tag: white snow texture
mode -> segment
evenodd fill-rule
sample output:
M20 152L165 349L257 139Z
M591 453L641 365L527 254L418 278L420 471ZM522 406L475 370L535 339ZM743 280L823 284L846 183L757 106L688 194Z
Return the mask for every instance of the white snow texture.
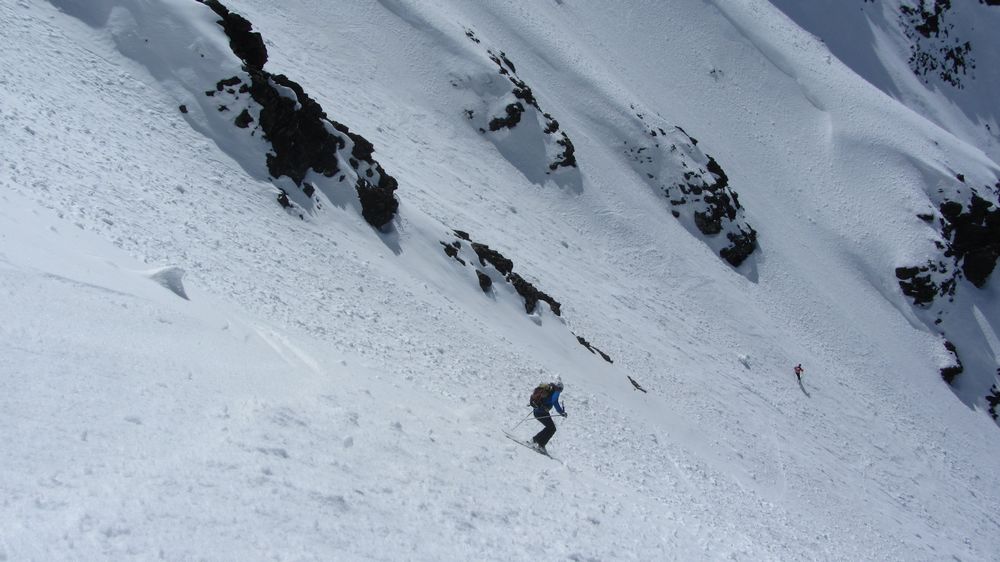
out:
M392 0L350 2L227 0L266 40L269 72L294 79L330 116L375 144L374 158L399 182L399 209L388 228L374 229L362 218L353 187L322 183L310 207L290 178L269 178L259 110L246 95L225 112L206 94L223 78L248 76L211 8L194 0L6 0L0 4L0 393L0 560L1000 560L1000 432L985 402L1000 356L1000 296L995 275L980 289L963 280L940 328L902 293L893 270L932 259L941 234L915 215L934 211L939 178L962 174L970 186L998 182L996 37L976 32L977 82L962 90L912 76L903 33L894 27L900 1L673 0L669 2ZM702 235L686 215L676 218L655 174L677 179L705 163L716 158L743 206L734 221L756 228L758 248L737 268L718 256L724 240ZM566 410L545 458L505 438L503 429L527 440L541 427L525 405L534 386L560 375ZM516 99L486 51L504 52L538 101L520 129L479 131ZM457 229L513 261L514 272L558 301L531 310L496 266L481 262ZM662 126L672 139L698 139L640 165L628 148L650 145L649 128ZM543 135L548 112L575 146L577 167L546 168L565 146ZM938 372L951 363L938 329L954 339L966 370L951 388ZM968 0L959 17L996 30L1000 8ZM232 124L245 106L256 120L247 130ZM292 213L275 202L280 189L294 192ZM442 250L457 240L461 263ZM579 345L578 334L614 362ZM482 291L476 269L493 283Z

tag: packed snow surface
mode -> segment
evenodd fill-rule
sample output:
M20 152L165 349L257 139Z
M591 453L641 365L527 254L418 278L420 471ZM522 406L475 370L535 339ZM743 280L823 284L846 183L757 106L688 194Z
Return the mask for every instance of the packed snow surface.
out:
M949 358L900 292L892 270L933 252L933 232L914 215L927 210L926 169L956 171L986 183L999 169L962 126L942 127L947 111L924 116L881 91L770 3L749 0L656 2L387 0L349 2L232 0L226 5L252 22L269 47L268 70L294 78L332 117L373 142L379 162L399 181L399 213L388 229L373 230L347 196L301 218L275 203L290 181L268 179L261 136L242 135L202 92L241 70L210 9L192 0L12 0L0 8L0 327L0 560L114 559L331 560L798 560L997 560L1000 549L1000 431L979 402L959 400L938 375ZM669 203L630 166L622 143L642 133L635 112L684 128L726 171L760 240L753 259L735 270L671 214ZM483 103L466 84L496 73L484 51L501 49L576 146L578 168L553 177L525 172L527 155L472 127L463 111ZM441 251L460 229L514 261L516 271L563 304L560 316L543 304L527 315L521 298L500 281L484 293L474 272ZM540 427L525 406L533 386L560 374L566 411L545 458L504 438L503 429L528 439ZM980 371L1000 354L997 282L960 297L984 346L970 364ZM610 364L577 343L576 333L611 356Z

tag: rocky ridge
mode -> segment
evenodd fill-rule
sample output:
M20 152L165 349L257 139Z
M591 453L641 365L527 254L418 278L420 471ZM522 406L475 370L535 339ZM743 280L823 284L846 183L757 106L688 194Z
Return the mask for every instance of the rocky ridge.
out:
M218 22L230 40L231 50L243 61L245 76L234 76L220 80L214 88L205 92L206 96L219 98L218 112L239 110L234 120L235 127L250 130L251 136L259 131L272 147L266 157L268 171L273 178L289 177L298 189L295 193L279 187L278 203L302 217L322 207L316 189L330 190L327 194L331 200L339 197L334 191L353 188L360 202L364 219L375 228L382 228L394 218L399 203L394 194L399 184L373 157L374 147L367 139L350 131L348 127L329 118L321 106L307 94L299 84L281 74L272 74L263 69L267 61L267 50L260 33L252 31L253 25L241 16L232 12L217 0L197 0L210 8L221 18ZM310 171L331 179L328 185L305 181Z
M528 177L535 178L541 174L550 175L565 169L575 169L577 165L574 145L557 120L549 113L542 110L531 87L517 73L516 67L504 51L492 48L485 48L486 55L495 67L494 72L485 71L479 76L469 76L454 79L453 85L474 91L480 102L478 107L464 109L464 114L481 134L487 135L505 152L509 153L518 140L511 138L511 130L531 130L527 133L534 140L540 140L545 154L530 154L527 162L514 162L518 167L531 169L523 170ZM472 29L466 29L465 34L475 45L482 45L482 41Z
M662 194L669 202L672 214L694 235L704 241L734 268L739 266L757 249L757 232L747 221L737 193L732 189L727 175L715 159L698 148L698 141L687 134L681 127L658 123L651 125L652 118L632 105L635 118L645 134L640 137L622 141L623 152L632 168L651 187Z

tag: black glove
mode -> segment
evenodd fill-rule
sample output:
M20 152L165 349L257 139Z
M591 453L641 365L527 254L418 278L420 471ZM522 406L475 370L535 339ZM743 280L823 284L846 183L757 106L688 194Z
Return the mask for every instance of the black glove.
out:
M560 415L565 418L567 417L567 413L565 411L560 414Z

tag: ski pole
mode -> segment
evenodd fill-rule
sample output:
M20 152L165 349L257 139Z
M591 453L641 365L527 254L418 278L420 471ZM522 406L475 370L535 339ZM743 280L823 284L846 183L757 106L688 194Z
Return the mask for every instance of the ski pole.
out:
M508 431L512 431L511 432L517 427L532 416L533 412L531 413L530 413L513 427Z
M510 431L512 431L521 424L532 416L532 414L530 414L519 422L513 427L512 427ZM541 419L557 417L558 416L549 415L545 415L547 416L540 416L535 419ZM560 417L562 417L561 414Z

